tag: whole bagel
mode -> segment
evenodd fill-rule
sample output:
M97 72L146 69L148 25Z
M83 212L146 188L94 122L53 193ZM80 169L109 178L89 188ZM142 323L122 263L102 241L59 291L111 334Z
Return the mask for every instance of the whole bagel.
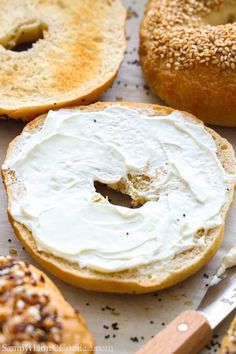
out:
M232 0L149 0L141 28L140 59L145 76L153 92L175 108L185 110L190 112L207 123L225 126L236 126L236 23L233 23L236 17L236 2Z
M124 25L126 14L120 0L101 0L97 1L91 0L2 0L0 6L0 115L6 115L10 117L29 121L38 115L46 112L52 108L75 104L86 104L96 100L106 89L110 87L122 61L125 47Z

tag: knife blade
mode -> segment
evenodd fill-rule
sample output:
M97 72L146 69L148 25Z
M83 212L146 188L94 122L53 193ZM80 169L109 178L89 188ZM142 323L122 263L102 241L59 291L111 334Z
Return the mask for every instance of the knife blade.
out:
M207 291L200 304L197 311L192 310L183 312L174 319L165 329L160 332L135 354L196 354L212 339L212 330L230 314L236 307L236 268L230 268L219 278L214 276Z
M212 281L209 287L198 308L198 309L207 319L212 329L213 329L229 315L236 307L236 268L229 268L221 278L214 276Z

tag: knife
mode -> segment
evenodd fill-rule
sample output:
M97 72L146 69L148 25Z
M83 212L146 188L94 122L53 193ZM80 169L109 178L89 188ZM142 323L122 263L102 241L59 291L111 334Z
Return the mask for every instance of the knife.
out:
M217 279L217 281L212 281L197 310L191 310L183 312L179 315L163 330L154 337L143 347L135 354L198 354L212 338L212 332L236 307L236 271L234 267L226 271L222 278L213 277L213 279Z

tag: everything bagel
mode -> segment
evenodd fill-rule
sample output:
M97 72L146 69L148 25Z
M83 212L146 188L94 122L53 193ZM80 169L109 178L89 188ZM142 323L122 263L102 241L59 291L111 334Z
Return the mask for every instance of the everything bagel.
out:
M185 110L195 115L207 123L225 126L236 126L236 25L234 21L236 17L236 2L232 0L211 0L207 1L199 0L149 0L141 28L140 59L145 76L152 90L172 107Z
M0 312L1 323L0 334L0 344L1 352L8 354L13 352L18 353L24 353L28 352L41 353L57 352L59 354L64 354L68 353L69 349L71 354L92 354L94 351L94 340L83 319L78 313L64 298L53 282L41 271L28 263L11 258L0 256L0 273L1 277L0 292L0 299L1 303Z

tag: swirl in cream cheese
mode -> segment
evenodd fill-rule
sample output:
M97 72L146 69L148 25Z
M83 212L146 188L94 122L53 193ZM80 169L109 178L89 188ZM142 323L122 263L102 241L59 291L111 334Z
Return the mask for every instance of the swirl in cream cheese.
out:
M204 242L204 235L198 240L194 237L199 229L207 230L222 224L221 212L227 201L227 188L230 184L230 180L221 165L216 154L217 149L214 141L202 124L193 122L185 118L182 112L175 111L167 116L153 117L129 108L120 106L110 106L100 111L61 110L49 112L41 130L33 134L24 132L22 136L23 141L20 152L10 156L3 167L14 171L25 191L11 202L10 212L14 219L25 225L31 232L36 241L38 249L91 269L103 272L111 272L120 271L167 259L195 246L197 242ZM140 208L134 209L113 205L105 197L97 198L94 181L98 181L110 185L120 181L127 185L127 193L147 201ZM140 188L127 176L145 176L149 179L148 188Z

